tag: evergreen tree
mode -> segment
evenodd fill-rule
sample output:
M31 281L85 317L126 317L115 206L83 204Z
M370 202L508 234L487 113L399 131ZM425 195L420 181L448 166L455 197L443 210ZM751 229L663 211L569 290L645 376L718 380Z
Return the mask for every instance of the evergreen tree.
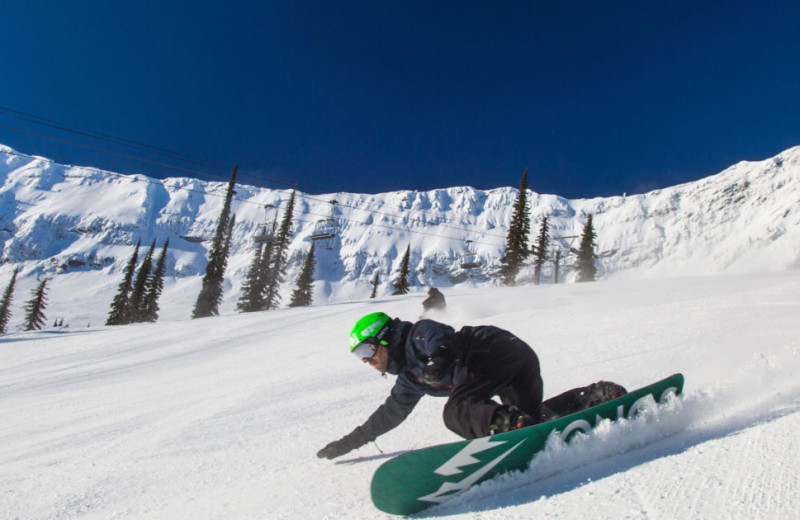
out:
M576 269L578 274L577 281L582 282L595 281L596 269L594 261L596 257L594 253L595 247L596 233L593 226L593 220L592 215L589 215L582 234L580 245L577 255Z
M135 249L125 269L123 280L119 286L117 294L112 303L106 325L123 325L131 322L131 318L129 312L129 295L132 288L132 282L138 258L140 246L140 241L137 241Z
M166 270L166 262L169 239L165 241L158 259L152 276L148 278L145 296L143 302L142 308L141 321L146 322L155 322L158 318L158 313L160 309L158 303L163 289L164 277Z
M202 286L194 307L192 317L197 318L206 317L218 314L218 306L222 299L222 294L225 270L227 265L227 254L230 247L226 248L226 242L230 222L229 218L232 200L235 190L235 182L238 166L236 164L229 182L224 203L219 218L209 254L209 260L202 282Z
M47 302L46 291L47 277L33 290L32 299L25 303L24 308L26 312L25 319L25 331L41 330L47 320L44 312Z
M534 282L537 286L540 282L540 278L541 270L547 258L547 250L550 238L548 217L544 217L541 224L536 244L533 248L534 259Z
M410 289L409 282L410 266L409 268L410 258L410 246L409 244L401 262L399 278L394 283L395 291L392 295L403 295L408 293Z
M263 280L263 275L261 271L262 260L265 250L269 251L269 246L265 247L265 242L260 242L255 250L247 275L242 285L241 295L237 305L238 312L252 312L261 310L263 306L263 291L261 288L261 280Z
M377 294L377 290L380 282L379 281L379 272L376 271L375 276L371 284L372 284L372 291L370 297L372 299L376 298Z
M144 299L146 292L147 281L150 275L152 268L152 261L155 245L155 239L154 239L140 266L134 282L132 291L129 300L129 308L128 313L130 317L130 323L137 323L143 321L145 304Z
M258 267L256 282L256 286L253 290L254 298L254 310L261 311L266 309L266 298L269 281L271 277L272 259L275 237L273 232L270 239L264 247Z
M7 332L7 327L10 316L10 308L16 281L18 273L18 269L15 269L3 295L2 301L0 301L0 334L3 334Z
M315 251L315 245L313 242L310 249L303 263L297 281L297 286L292 295L289 307L310 306L313 302L313 293L314 271L316 266Z
M292 221L296 190L293 190L279 230L273 244L271 255L269 268L266 272L264 306L264 310L270 310L278 307L280 299L279 291L280 287L284 280L287 268L287 254L292 235Z
M514 205L514 210L508 232L505 255L501 260L500 274L505 285L514 285L517 275L529 253L528 248L528 236L530 232L530 208L527 195L528 185L528 172L527 167L520 182L518 197Z

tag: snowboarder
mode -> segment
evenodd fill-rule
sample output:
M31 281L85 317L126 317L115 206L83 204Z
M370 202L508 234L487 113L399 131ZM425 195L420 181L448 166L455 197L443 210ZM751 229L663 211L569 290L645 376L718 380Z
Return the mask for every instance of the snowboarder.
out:
M423 320L413 323L391 318L386 313L376 312L367 315L357 322L350 335L350 351L382 374L387 372L398 376L389 397L364 423L340 439L330 443L318 452L317 457L332 459L358 448L399 425L411 412L423 395L449 397L443 412L444 423L451 430L467 439L471 439L524 427L572 413L625 394L626 390L618 384L603 381L569 391L542 403L543 389L538 358L530 346L509 332L493 326L467 326L458 331L447 325L431 320ZM493 400L493 396L499 396L500 402Z
M427 292L428 296L422 303L423 308L425 312L432 310L444 310L446 306L446 301L444 295L436 287L430 287Z

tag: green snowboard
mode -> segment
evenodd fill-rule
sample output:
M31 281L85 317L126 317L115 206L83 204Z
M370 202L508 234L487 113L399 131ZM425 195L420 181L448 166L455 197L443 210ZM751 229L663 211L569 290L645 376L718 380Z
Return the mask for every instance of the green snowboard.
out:
M575 433L588 431L604 419L615 420L622 417L631 418L639 409L653 401L662 402L671 394L681 394L684 381L683 375L676 374L667 378L597 406L548 422L492 436L440 445L409 452L389 460L380 466L373 477L371 488L372 500L377 508L387 513L405 515L415 513L452 498L478 483L505 472L526 470L536 453L544 448L547 439L552 432L558 432L561 438L567 440Z

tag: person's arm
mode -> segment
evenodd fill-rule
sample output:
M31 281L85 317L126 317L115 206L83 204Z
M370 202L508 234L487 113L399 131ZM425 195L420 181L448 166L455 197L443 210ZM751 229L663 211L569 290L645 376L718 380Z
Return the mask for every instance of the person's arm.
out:
M333 459L358 448L374 440L379 436L398 426L411 412L422 397L421 393L411 392L401 382L399 377L390 395L386 400L367 420L364 424L355 428L352 432L338 440L330 443L317 453L318 458Z

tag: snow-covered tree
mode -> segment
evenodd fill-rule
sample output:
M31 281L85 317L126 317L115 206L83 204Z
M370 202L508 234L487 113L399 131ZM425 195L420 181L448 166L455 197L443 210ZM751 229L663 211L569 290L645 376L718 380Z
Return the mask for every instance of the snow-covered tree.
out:
M403 295L408 293L410 289L409 281L410 269L410 246L409 244L401 262L399 278L394 283L395 291L392 295Z
M166 263L169 240L167 239L164 244L152 274L148 279L140 317L142 322L153 322L157 321L160 308L158 303L163 289L164 277L166 270Z
M297 285L292 295L289 307L310 306L313 302L313 292L314 272L316 264L315 253L315 245L313 242L310 249L303 263L297 281Z
M131 323L130 308L130 292L132 288L132 283L137 263L140 246L140 241L137 241L135 249L125 269L123 280L120 284L117 293L112 302L106 325L121 325Z
M273 244L270 261L270 268L266 271L265 296L264 310L269 310L277 308L281 299L279 294L280 286L283 282L287 269L287 259L289 246L293 232L292 227L292 221L294 209L296 190L292 190L288 205L277 234Z
M527 197L528 183L528 171L526 167L521 180L519 190L507 236L505 255L501 260L500 274L505 285L514 285L517 275L529 253L528 246L528 236L530 232L530 205Z
M9 282L3 294L2 301L0 301L0 334L3 334L7 332L7 327L10 316L10 308L16 281L18 273L18 269L15 269Z
M541 270L547 258L547 250L550 238L549 231L549 225L548 218L544 217L540 226L539 234L537 238L536 244L532 249L534 257L534 284L538 285L540 281Z
M24 308L26 312L24 326L26 331L41 330L46 322L46 317L44 313L47 303L46 286L48 279L45 277L33 291L31 300L25 303Z
M235 190L235 183L238 167L236 164L227 188L225 201L218 220L216 229L209 254L209 261L206 267L206 272L202 281L202 286L194 307L192 317L197 318L206 317L218 314L219 305L222 299L224 275L227 265L227 255L229 248L226 248L226 243L229 233L230 215L232 200Z
M595 248L596 232L594 231L592 215L589 215L581 237L580 245L577 255L576 269L578 274L577 281L580 282L595 281L596 270L595 261L596 256L594 252Z

